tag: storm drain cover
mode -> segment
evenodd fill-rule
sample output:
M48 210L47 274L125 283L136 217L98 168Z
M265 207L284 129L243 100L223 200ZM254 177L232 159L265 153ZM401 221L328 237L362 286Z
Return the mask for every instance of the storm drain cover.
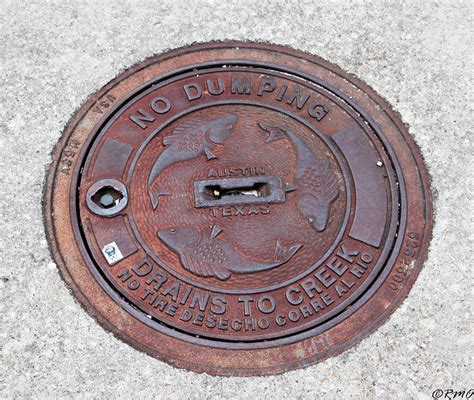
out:
M153 57L121 74L97 93L73 116L55 150L45 190L45 219L51 250L64 278L86 310L115 335L140 350L180 367L217 374L248 375L275 373L308 365L345 350L379 327L407 295L425 259L431 229L432 209L427 173L416 147L396 113L364 83L320 58L283 47L259 44L225 42L191 46Z

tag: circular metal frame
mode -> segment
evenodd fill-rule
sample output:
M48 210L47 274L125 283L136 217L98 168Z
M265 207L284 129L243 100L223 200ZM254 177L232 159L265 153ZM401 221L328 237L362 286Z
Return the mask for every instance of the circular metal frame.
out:
M48 173L44 194L44 221L50 249L63 277L85 309L107 329L136 348L178 366L214 374L231 375L258 375L282 372L311 364L338 353L360 341L383 323L407 295L419 272L426 256L432 227L432 201L428 175L417 147L399 117L382 98L363 82L318 57L284 47L257 43L235 42L218 42L189 46L152 57L122 73L86 102L70 121L53 152L53 160ZM158 77L162 80L199 65L241 65L245 64L293 73L335 94L341 102L349 104L378 135L394 165L395 173L402 189L400 193L400 223L397 241L390 250L391 255L377 278L379 285L368 287L355 310L341 313L322 329L312 328L292 340L276 340L273 344L250 349L239 343L229 347L201 339L189 340L186 332L167 333L166 329L157 329L146 315L133 310L118 292L104 290L108 285L106 278L95 271L89 252L80 239L79 228L70 217L76 210L76 193L78 172L85 154L95 149L89 146L98 127L103 126L114 112L125 104L123 99L129 99L149 86ZM105 116L94 111L96 107L104 107L110 110ZM126 206L126 201L110 209L124 205L120 210L112 210L114 216ZM127 198L127 191L118 184L117 189Z

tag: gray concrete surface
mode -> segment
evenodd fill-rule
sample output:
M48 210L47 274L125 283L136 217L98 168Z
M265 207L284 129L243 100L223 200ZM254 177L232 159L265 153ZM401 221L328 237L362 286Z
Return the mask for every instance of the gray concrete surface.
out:
M434 389L464 390L472 386L472 324L473 170L472 94L473 2L380 2L376 4L357 2L198 1L194 2L162 1L20 2L0 1L0 102L0 196L1 214L0 273L1 321L0 398L167 398L171 399L204 398L335 398L430 399ZM154 53L195 42L227 38L270 41L309 51L336 63L369 83L398 110L421 148L432 176L436 205L436 221L428 261L406 301L383 327L355 348L315 366L277 376L261 378L221 378L179 370L144 355L114 338L85 313L68 291L48 253L42 225L41 204L42 186L51 151L69 117L89 95L113 78L121 70Z

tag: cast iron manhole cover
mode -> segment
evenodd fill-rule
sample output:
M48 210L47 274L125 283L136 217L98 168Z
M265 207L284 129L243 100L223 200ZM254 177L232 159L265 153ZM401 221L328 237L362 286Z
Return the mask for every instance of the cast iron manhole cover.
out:
M371 88L322 59L280 46L229 42L197 45L158 55L124 72L92 97L72 119L54 152L45 193L45 219L50 246L64 278L87 311L114 334L139 349L178 366L216 374L243 375L275 373L308 365L348 348L382 324L406 296L419 271L427 251L432 219L431 197L427 173L414 142L396 114Z

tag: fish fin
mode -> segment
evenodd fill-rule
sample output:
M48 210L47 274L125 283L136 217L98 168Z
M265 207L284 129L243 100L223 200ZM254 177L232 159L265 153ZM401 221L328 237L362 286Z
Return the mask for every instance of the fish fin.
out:
M265 131L269 133L265 141L268 143L269 142L275 141L283 138L287 136L286 135L287 131L283 128L273 126L269 126L265 124L261 123L258 123L259 127Z
M206 147L204 150L207 158L209 160L217 158L217 157L210 149Z
M218 226L214 225L213 224L212 229L210 236L210 239L213 239L219 235L222 231Z
M321 204L327 204L329 205L336 200L339 194L339 180L336 175L334 171L328 158L318 160L317 166L317 170L316 174L320 179L320 189L312 193L318 199Z
M172 194L154 182L150 187L148 193L149 191L149 196L151 200L153 209L155 210L159 204L159 200L161 196L168 196Z
M214 275L220 280L227 280L231 276L230 272L227 269L222 268L214 270Z
M190 255L180 254L180 260L182 265L185 269L194 274L199 276L210 277L215 277L220 280L224 280L228 279L231 275L229 271L223 267L211 263L207 261L200 260L196 257Z
M162 142L164 146L168 146L176 142L179 139L174 135L168 135L162 139Z
M288 261L302 246L302 244L297 244L292 246L288 249L285 249L281 244L279 240L277 240L275 248L275 252L274 257L275 261Z
M336 200L339 194L339 181L334 171L331 167L329 160L327 158L319 162L321 165L321 181L324 186L322 193L321 193L327 203L330 204Z
M329 218L331 204L339 197L339 180L332 167L328 158L319 160L316 164L316 171L312 173L312 177L318 178L320 182L319 188L313 189L306 187L306 194L298 202L300 213L318 232L322 232L326 228Z
M180 124L175 128L170 136L179 136L184 134L195 133L199 131L202 131L203 127L203 121L202 121L198 119L188 119L187 121L181 124Z
M196 119L190 119L185 122L179 125L174 129L172 133L166 136L162 140L163 146L168 146L173 144L178 141L178 142L182 140L183 136L189 135L191 134L195 134L203 130L203 121Z
M183 267L190 272L191 272L198 275L203 275L203 274L200 273L201 269L200 265L199 267L198 261L195 258L188 256L184 254L180 254L180 260Z

